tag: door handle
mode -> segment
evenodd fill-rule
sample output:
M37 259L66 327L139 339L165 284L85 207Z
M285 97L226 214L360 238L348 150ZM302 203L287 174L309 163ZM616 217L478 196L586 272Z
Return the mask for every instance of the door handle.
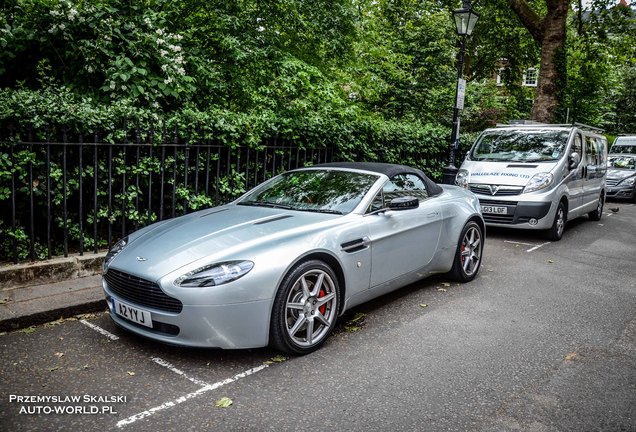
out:
M432 218L438 216L439 214L439 212L434 212L427 214L428 219L429 218Z

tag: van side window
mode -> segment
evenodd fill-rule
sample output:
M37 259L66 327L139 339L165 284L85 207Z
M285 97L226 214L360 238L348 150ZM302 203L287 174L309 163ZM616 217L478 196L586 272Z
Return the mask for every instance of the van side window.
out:
M591 137L586 137L585 142L585 166L595 166L599 165L598 154L598 147L596 141Z
M582 147L582 142L581 135L577 134L575 137L572 148L572 152L574 152L578 153L582 161L583 158Z

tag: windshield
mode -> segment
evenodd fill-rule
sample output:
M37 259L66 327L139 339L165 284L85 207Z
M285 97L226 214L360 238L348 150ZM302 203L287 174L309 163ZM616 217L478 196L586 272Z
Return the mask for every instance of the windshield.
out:
M503 129L499 130L485 131L470 153L471 160L488 161L542 162L547 161L556 161L561 157L566 148L569 134L569 130L539 130L535 129L523 130L512 130Z
M626 154L636 154L636 137L620 137L616 139L616 140L609 153Z
M301 171L293 171L282 174L263 188L258 188L243 199L237 204L242 205L261 206L327 213L342 214L349 213L356 207L378 178L376 175L334 170L305 170Z
M636 155L634 156L614 156L609 158L609 166L613 168L631 170L636 170Z

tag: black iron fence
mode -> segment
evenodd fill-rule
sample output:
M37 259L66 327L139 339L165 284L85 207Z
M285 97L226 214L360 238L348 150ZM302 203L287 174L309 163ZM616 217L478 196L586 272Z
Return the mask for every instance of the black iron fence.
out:
M0 262L43 259L75 253L97 252L107 248L126 234L150 223L230 201L257 184L283 171L306 165L331 161L334 157L332 148L306 149L294 142L275 139L266 140L256 147L230 146L209 140L191 141L188 137L180 142L176 133L169 143L164 134L157 143L150 133L144 143L137 135L133 142L105 143L97 132L91 136L75 135L71 141L64 131L57 141L12 138L0 142Z
M171 127L168 132L164 122L159 128L141 131L139 126L116 128L112 126L106 131L86 133L83 126L63 127L20 128L2 123L0 130L0 263L42 259L103 251L130 232L154 222L230 201L252 187L281 172L298 167L341 159L401 163L421 168L438 181L447 156L444 137L423 136L424 144L392 142L390 138L371 137L363 149L348 149L345 156L329 146L304 145L302 140L266 139L256 144L240 145L241 139L219 141L191 128Z

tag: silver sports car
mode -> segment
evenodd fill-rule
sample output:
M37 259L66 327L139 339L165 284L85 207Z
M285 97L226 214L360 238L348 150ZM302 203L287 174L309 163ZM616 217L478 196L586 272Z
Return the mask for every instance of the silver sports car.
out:
M354 306L436 273L447 273L455 279L464 282L472 280L479 272L484 244L484 225L478 201L472 193L459 187L436 185L419 170L404 166L378 163L331 163L289 171L267 181L231 203L153 224L123 238L109 251L104 264L103 286L112 318L116 324L132 332L166 343L191 346L233 348L259 347L269 345L292 354L307 354L323 344L335 325L338 316Z

